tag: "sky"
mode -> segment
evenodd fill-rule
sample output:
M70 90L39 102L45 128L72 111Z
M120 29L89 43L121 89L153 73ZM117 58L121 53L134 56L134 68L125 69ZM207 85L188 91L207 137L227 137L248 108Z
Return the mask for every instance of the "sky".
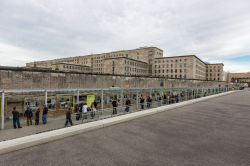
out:
M164 50L164 56L187 55L195 54L203 60L212 63L224 63L224 70L232 72L250 72L250 0L136 0L0 0L0 65L7 66L23 66L28 62L51 59L92 54L120 50L132 49L147 46L153 46L158 47Z

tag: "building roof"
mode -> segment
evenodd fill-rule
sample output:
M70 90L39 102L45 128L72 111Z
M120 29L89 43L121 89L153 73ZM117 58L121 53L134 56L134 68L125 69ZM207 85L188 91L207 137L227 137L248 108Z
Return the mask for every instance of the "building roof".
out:
M195 55L182 55L180 56L174 56L168 57L164 57L154 58L157 59L166 59L170 58L168 59L173 58L179 58L190 57L194 57L203 63L206 64L205 62L204 62L199 58Z
M163 50L157 47L151 46L149 47L140 47L135 49L123 50L114 51L101 53L93 54L84 55L72 56L64 58L60 58L48 60L44 60L40 61L30 62L26 63L26 65L28 64L32 64L38 62L38 63L45 62L45 63L47 62L51 62L57 60L68 60L72 58L75 58L88 57L102 55L113 53L123 52L128 51L133 51L145 49L151 49L153 48L158 49L162 51L163 51Z
M224 64L222 63L216 63L210 64L210 63L206 65L223 65L224 67Z
M175 56L165 57L154 58L157 59L166 59L170 58L168 59L173 58L179 58L190 57L194 57L204 64L207 65L223 65L224 67L224 64L222 63L214 63L212 64L206 63L200 59L200 58L195 55L183 55L179 56Z

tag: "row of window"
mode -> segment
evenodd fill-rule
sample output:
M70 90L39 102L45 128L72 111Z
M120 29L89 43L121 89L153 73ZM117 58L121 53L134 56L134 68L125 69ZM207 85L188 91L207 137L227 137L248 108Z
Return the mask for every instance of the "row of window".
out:
M217 79L215 78L212 79L212 78L206 80L215 80L213 81L217 80L220 81L222 79L218 78Z
M124 62L126 66L127 65L137 66L140 67L147 68L147 64L135 62L133 61L124 60L126 61Z
M184 62L182 61L186 62L188 60L186 59L181 60L183 59L181 59L177 60L179 59L172 60L166 59L162 59L160 60L155 60L155 63L163 63L176 62Z
M166 67L167 68L172 67L170 68L177 67L175 68L180 67L187 67L186 63L182 63L184 64L167 64L159 65L155 65L155 68L165 68Z
M158 74L163 73L178 73L179 70L179 73L183 73L181 72L187 73L187 69L178 69L180 70L176 69L175 70L171 69L172 70L166 69L168 70L155 70L155 73L160 73Z
M187 76L185 75L154 75L156 76L160 76L168 78L187 78Z
M64 65L63 68L66 69L74 70L83 71L90 71L90 68L86 67L75 66L69 65Z
M210 78L211 77L216 76L216 74L212 75L214 74L210 73ZM220 74L217 74L218 77L220 77ZM207 78L209 75L209 74L207 74Z
M212 69L210 68L217 69L215 68L221 69L221 66L207 66L208 69Z
M143 73L147 72L147 70L142 69L138 69L125 66L125 72L130 71L130 72Z
M207 72L211 71L209 72L216 72L216 70L213 71L211 68L210 70L206 70ZM221 72L220 68L219 70L218 68L217 72Z

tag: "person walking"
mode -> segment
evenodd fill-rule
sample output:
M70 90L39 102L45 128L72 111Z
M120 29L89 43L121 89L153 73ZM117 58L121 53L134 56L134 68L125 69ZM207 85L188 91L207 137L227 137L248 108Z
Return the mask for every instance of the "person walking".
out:
M112 102L113 110L113 114L112 112L113 115L117 114L117 107L118 105L116 100L115 98Z
M88 119L87 118L88 107L86 103L84 103L82 107L82 122L84 119Z
M39 125L39 120L40 112L40 108L38 108L35 113L35 125Z
M161 106L162 104L162 98L160 94L158 97L158 106Z
M42 119L44 126L47 122L47 116L48 112L48 108L45 104L43 111L43 114Z
M150 96L148 96L146 100L147 104L147 108L151 108L152 100Z
M95 101L94 100L93 104L95 108L96 110L97 108L98 103Z
M91 106L91 118L93 119L95 117L95 113L97 109L96 110L97 103L94 101ZM96 104L95 105L95 103L96 103Z
M67 112L66 113L66 117L65 128L68 124L69 121L72 127L73 125L71 117L71 108L68 108Z
M163 104L167 104L167 95L165 93L163 96Z
M125 108L126 113L127 112L131 111L130 110L131 101L127 98L126 102L125 103L126 107Z
M143 97L142 95L140 99L141 109L144 109L144 105L145 99Z
M27 121L27 126L32 125L32 119L33 115L32 111L29 106L28 106L25 112L25 114Z
M20 124L20 120L19 119L20 115L18 111L16 111L16 107L13 107L12 116L13 114L13 127L15 130L18 126L18 128L22 128Z

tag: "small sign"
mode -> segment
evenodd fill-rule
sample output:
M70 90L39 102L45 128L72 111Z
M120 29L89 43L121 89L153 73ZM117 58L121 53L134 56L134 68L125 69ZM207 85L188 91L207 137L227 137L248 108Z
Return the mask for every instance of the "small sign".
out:
M87 103L88 107L91 107L91 105L95 100L95 95L87 95Z

